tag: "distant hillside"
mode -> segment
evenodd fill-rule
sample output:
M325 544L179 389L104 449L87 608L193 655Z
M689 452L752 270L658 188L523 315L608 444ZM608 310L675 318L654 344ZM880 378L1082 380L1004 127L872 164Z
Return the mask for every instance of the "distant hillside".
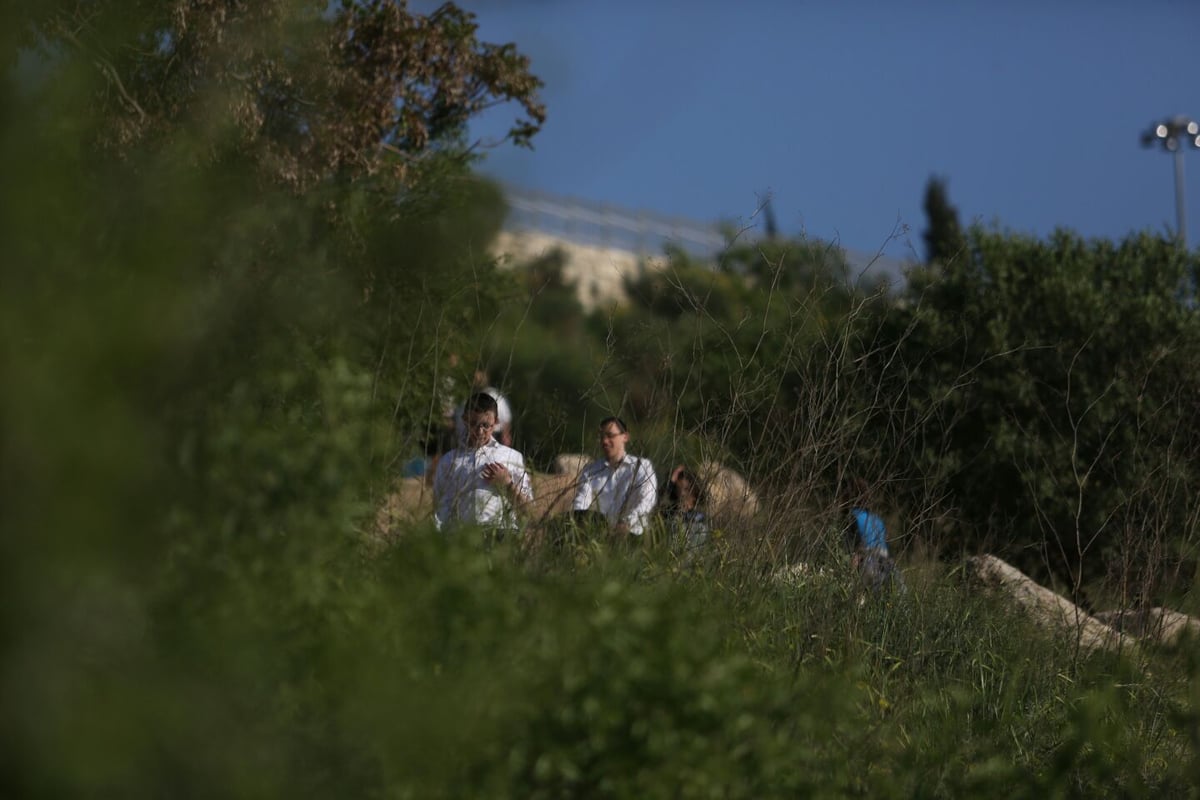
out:
M502 231L492 246L493 254L502 259L502 266L518 266L560 250L565 254L564 278L577 286L580 301L587 310L612 302L622 303L626 299L623 282L626 277L636 276L644 269L663 268L668 261L663 257L644 257L633 251L578 243L534 231Z
M563 276L577 285L581 302L588 308L608 302L624 302L623 280L645 269L663 269L669 264L663 254L670 245L702 259L714 259L727 244L727 235L720 226L643 211L632 210L507 186L503 187L510 209L508 223L491 248L506 266L519 265L561 249L566 258ZM881 280L895 286L903 284L906 264L894 258L843 248L851 275L857 282L874 283ZM761 238L762 233L755 224L738 227L738 240Z

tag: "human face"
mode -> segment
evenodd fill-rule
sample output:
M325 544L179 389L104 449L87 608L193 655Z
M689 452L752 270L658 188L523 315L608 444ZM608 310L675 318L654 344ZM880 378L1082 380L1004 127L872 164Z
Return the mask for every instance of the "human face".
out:
M492 433L497 423L495 413L491 411L479 412L464 412L463 419L467 432L467 442L470 447L476 448L480 447L492 438Z
M622 432L619 426L614 422L610 422L600 429L599 440L600 446L606 460L610 463L614 463L622 459L625 455L625 449L629 438L628 433Z

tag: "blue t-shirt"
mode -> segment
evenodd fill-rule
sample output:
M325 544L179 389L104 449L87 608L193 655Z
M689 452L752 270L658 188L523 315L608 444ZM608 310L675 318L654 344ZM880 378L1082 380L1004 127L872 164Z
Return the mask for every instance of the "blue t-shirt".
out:
M859 538L863 547L869 549L878 549L887 554L886 531L883 520L877 515L865 509L859 508L852 508L851 513L856 525Z

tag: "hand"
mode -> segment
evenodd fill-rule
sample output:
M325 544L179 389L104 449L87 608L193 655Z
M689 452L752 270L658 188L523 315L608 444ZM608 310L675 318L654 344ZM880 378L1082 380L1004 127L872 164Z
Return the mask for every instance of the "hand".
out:
M493 486L504 487L512 486L513 482L512 476L509 470L502 464L493 462L484 466L481 472L481 476L483 480Z

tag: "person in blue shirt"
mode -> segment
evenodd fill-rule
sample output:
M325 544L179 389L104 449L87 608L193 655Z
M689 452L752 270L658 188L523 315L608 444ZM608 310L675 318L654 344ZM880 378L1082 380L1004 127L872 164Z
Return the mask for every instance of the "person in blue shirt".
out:
M855 478L848 481L842 489L842 504L849 512L844 534L845 541L852 553L851 564L867 587L877 594L887 589L904 589L903 581L888 548L886 529L883 519L869 508L870 486L861 478Z

